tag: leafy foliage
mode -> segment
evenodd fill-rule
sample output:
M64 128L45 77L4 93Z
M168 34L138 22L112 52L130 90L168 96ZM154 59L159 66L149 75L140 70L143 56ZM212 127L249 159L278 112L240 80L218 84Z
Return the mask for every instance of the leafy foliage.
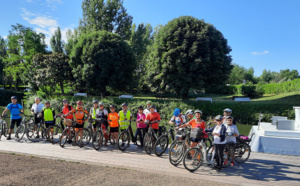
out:
M64 48L61 36L61 31L59 26L56 31L55 31L53 36L52 37L50 41L51 47L53 52L63 53L63 46Z
M95 95L99 94L104 95L107 87L117 90L124 90L129 89L129 85L131 85L133 74L135 67L135 61L133 53L130 47L119 35L104 31L97 32L93 32L79 37L78 42L72 50L70 64L73 70L72 71L74 75L76 85L76 89L80 91L87 91L92 93Z
M232 69L228 79L228 83L232 85L235 85L242 84L244 80L247 82L257 83L257 80L254 75L254 71L253 67L251 67L248 69L237 64L234 64L234 65L233 69Z
M213 26L195 18L187 16L183 16L169 22L167 25L160 28L155 36L152 50L147 60L149 61L147 68L148 70L147 79L153 91L175 91L178 98L181 90L183 94L183 99L188 98L189 88L199 89L224 83L231 69L231 57L229 53L231 50L221 32L217 30Z

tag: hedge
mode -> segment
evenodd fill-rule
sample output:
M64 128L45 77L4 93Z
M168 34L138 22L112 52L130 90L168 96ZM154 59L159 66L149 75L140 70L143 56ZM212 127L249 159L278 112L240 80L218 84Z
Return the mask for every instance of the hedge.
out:
M262 86L264 90L265 94L273 94L284 93L289 92L300 91L300 78L296 79L294 79L294 80L281 83L268 84L262 85Z
M9 102L10 104L11 96L17 96L19 100L23 99L24 95L24 93L22 92L17 92L10 90L0 90L0 105L7 105Z

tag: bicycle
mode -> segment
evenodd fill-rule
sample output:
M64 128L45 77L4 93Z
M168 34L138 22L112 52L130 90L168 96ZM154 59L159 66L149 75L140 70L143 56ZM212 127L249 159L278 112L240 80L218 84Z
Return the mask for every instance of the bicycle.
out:
M152 127L152 124L159 122L157 121L153 121L155 122L151 122L146 125L149 125L149 128L147 133L144 137L144 149L147 154L151 155L151 153L154 147L154 145L156 141L159 137L158 133L157 135L156 133ZM164 131L166 130L164 126L162 126L162 130Z
M34 123L30 124L29 126L28 124L26 135L27 133L27 138L32 142L38 142L44 140L42 139L46 139L46 130L42 121L42 119L38 124ZM41 133L41 138L39 135L40 131Z
M251 141L254 134L253 132L250 139L245 139L245 140L238 137L236 138L237 140L237 142L235 146L234 151L235 161L240 164L244 163L245 162L249 159L251 151L250 145L249 144Z
M90 141L93 136L93 123L91 119L92 119L91 117L88 121L88 126L85 128L79 129L75 136L75 140L76 146L77 144L80 148L85 146L89 144Z
M20 141L22 140L26 132L27 135L28 126L32 124L34 124L34 115L25 115L24 113L24 116L20 125L17 129L15 133L15 140L19 142ZM26 121L26 117L31 117L27 120ZM27 137L28 139L28 136Z
M65 145L67 141L74 146L76 145L75 138L75 130L74 126L76 125L76 121L72 121L72 123L67 125L60 138L60 141L59 142L61 147L64 148Z
M97 131L93 133L92 143L93 147L95 150L99 150L103 144L103 143L105 140L109 141L111 145L114 145L115 144L112 139L111 136L111 134L107 128L106 133L106 134L108 137L108 139L106 139L103 131L102 124L104 123L104 119L102 118L97 118L95 119L91 119L92 122L99 121L99 123L100 123Z
M63 132L62 125L62 123L60 122L55 123L57 124L48 127L46 131L46 137L47 141L48 141L53 144L55 144L59 142ZM55 119L62 116L57 115L56 117L55 115Z
M122 122L126 123L124 122L130 122L129 125L123 125L121 126L126 126L127 128L120 133L118 137L118 147L121 151L125 151L130 144L130 134L132 133L131 122L132 121L134 120L125 120L123 121L119 121L120 123ZM127 141L127 145L126 143Z
M172 143L174 140L174 125L171 125L167 123L164 124L170 126L169 130L167 131L156 140L154 147L154 152L157 156L161 156L167 149L169 144L169 136L171 136Z
M8 131L8 126L6 120L5 122L5 118L10 118L6 115L4 115L0 120L1 127L0 128L1 129L0 134L0 141L2 136L2 135L6 137L7 137Z
M172 165L176 166L181 162L186 151L186 150L190 149L189 141L190 135L190 130L189 128L185 129L183 128L179 128L176 135L176 140L173 141L170 146L169 151L169 160Z

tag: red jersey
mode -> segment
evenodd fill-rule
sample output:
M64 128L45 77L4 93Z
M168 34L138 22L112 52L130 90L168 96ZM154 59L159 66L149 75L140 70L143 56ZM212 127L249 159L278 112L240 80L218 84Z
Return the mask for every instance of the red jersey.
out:
M62 107L62 114L66 115L71 111L73 110L73 107L69 105L67 106ZM69 119L73 120L73 114L68 115L70 116L68 116L64 118Z

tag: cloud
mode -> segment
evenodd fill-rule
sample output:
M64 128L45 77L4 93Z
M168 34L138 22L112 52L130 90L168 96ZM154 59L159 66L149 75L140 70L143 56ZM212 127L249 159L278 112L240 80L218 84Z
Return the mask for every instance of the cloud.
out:
M50 27L57 27L58 25L57 21L55 19L51 19L46 17L37 17L33 19L30 19L28 20L30 24L38 25L39 26L43 28Z
M266 51L260 52L251 52L252 55L264 55L269 53L269 51L267 49Z
M7 36L3 36L2 38L6 40L7 38Z

